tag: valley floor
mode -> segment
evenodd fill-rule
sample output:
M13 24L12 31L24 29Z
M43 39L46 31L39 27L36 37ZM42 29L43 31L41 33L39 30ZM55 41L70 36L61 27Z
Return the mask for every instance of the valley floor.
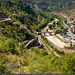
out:
M74 52L68 49L63 48L65 47L69 47L70 45L70 43L65 43L65 42L60 40L59 38L54 35L50 35L47 33L46 32L45 36L52 45L56 48L61 51L64 51L65 53L72 54ZM41 31L46 31L47 28L48 30L48 24L52 24L53 23L48 23L47 26ZM56 19L55 19L55 21L60 21Z
M52 42L57 46L61 48L64 48L65 45L66 47L70 46L69 43L65 43L61 41L60 42L60 38L59 40L56 36L47 36L50 34L47 33L45 37L50 41Z

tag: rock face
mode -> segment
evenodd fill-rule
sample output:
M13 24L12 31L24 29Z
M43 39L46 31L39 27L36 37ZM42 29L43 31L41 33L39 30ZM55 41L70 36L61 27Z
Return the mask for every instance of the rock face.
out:
M12 20L11 19L9 16L5 15L0 15L0 22L4 22L7 23Z

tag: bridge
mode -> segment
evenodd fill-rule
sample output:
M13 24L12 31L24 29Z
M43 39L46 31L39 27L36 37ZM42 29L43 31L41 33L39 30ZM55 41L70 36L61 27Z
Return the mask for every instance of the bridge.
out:
M31 43L32 45L32 42L36 39L31 39L33 40L28 41L26 45L25 44L26 49Z
M51 30L47 32L45 31L41 32L37 32L37 36L39 33L43 33L45 37L46 32L47 34L48 32L51 36L51 33L55 33L56 35L56 31L52 30Z

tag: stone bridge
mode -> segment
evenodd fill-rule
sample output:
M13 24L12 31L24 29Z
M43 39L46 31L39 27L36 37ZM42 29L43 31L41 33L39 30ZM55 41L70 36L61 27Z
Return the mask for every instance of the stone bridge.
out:
M56 35L56 31L47 31L49 32L43 31L45 32L37 32L37 36L39 33L43 33L45 37L45 34L48 33L51 35L51 33L55 33Z

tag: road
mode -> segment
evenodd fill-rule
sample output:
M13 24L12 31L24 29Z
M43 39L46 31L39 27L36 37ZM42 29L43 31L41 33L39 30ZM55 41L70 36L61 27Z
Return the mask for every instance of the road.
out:
M67 18L67 20L70 20L71 18L65 15L65 14L61 12L55 13L57 12L53 12L53 14L60 15L64 17L65 18ZM68 28L68 32L70 33L70 36L72 36L72 39L75 35L72 33L71 32L71 31L67 24L66 25L64 21L63 20L64 28Z
M51 12L56 15L60 15L67 19L68 21L72 18L69 17L65 14L61 12Z
M47 51L49 55L50 54L52 53L48 50L48 49L45 43L44 44L44 40L41 38L40 34L38 37L41 44L43 44L43 45Z
M62 57L54 51L53 50L51 47L46 44L49 49L54 52L55 56Z
M67 28L68 32L68 34L72 37L70 38L74 38L75 36L75 34L71 33L71 31L67 24L63 21L64 28Z
M4 20L0 20L0 22L4 22L11 21L11 17L10 19L11 15L9 15L8 18L1 18Z
M4 20L0 20L0 22L4 22L11 21L11 18L4 18Z
M45 18L44 17L40 23L42 23L43 22Z
M35 40L33 39L29 41L25 46L26 47Z
M35 3L35 7L38 12L38 7Z
M40 35L38 36L39 38L39 42L40 40L41 44L43 44L49 55L50 54L52 53L49 51L53 51L55 55L55 56L62 57L54 51L53 50L49 45L45 44L43 39L42 39Z

